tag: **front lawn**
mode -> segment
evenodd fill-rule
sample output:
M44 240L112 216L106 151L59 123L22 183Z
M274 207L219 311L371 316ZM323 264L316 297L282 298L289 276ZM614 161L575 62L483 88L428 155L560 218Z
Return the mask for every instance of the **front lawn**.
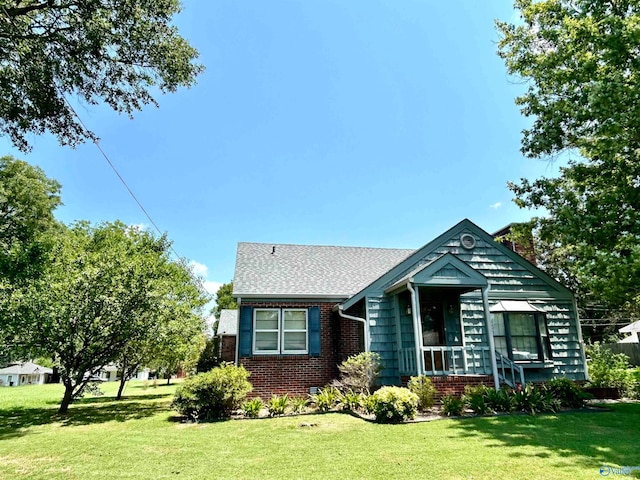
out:
M60 417L55 414L63 389L58 385L0 388L0 478L79 479L126 479L287 478L488 478L555 479L600 478L601 465L615 467L640 465L640 455L637 450L637 433L640 429L640 404L616 404L607 412L531 416L521 415L458 419L401 425L379 425L337 413L253 420L236 420L205 424L183 424L168 408L175 386L144 389L142 383L133 383L126 389L124 401L113 400L117 384L103 384L106 396L86 399L71 406L68 416Z

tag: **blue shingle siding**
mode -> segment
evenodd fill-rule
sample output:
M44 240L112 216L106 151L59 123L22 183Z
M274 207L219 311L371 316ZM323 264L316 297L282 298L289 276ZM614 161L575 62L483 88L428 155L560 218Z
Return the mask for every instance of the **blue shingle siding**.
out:
M503 248L493 241L483 238L472 229L453 232L450 237L424 251L424 256L408 263L404 269L395 272L378 285L376 291L368 294L381 294L384 290L404 278L418 267L427 265L447 253L453 254L487 279L491 304L503 299L523 300L529 301L547 312L548 328L555 365L554 369L526 371L527 379L531 381L548 379L557 375L563 375L575 379L583 379L585 375L577 327L577 321L573 306L571 293L522 259L516 259L504 252ZM385 303L381 298L369 298L368 304L371 329L371 349L382 354L385 363L384 380L390 383L400 375L392 367L398 362L391 359L391 352L397 349L394 326L392 302ZM465 345L488 346L488 338L480 289L460 296L463 332ZM414 346L412 317L401 315L400 322L402 349ZM461 248L460 233L469 233L476 238L476 246L470 250ZM445 268L445 273L456 274Z
M380 354L382 367L379 377L379 384L396 384L399 380L396 330L395 309L391 298L382 294L378 297L367 297L368 315L370 331L371 350Z

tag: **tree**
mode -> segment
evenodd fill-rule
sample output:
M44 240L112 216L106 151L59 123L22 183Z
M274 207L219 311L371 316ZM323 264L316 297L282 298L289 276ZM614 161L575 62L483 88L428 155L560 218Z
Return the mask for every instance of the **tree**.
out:
M191 86L204 67L193 62L199 55L171 24L171 20L180 10L179 0L119 1L111 0L18 0L0 4L0 132L9 135L16 147L25 152L30 149L26 136L48 131L57 136L61 144L74 146L88 138L95 138L76 119L65 97L72 96L93 105L104 102L116 111L131 116L145 104L158 105L151 92L157 87L162 93L173 92L180 86Z
M45 259L45 255L51 246L47 234L57 225L52 212L61 204L60 195L60 184L56 181L48 178L40 168L9 156L2 156L0 160L0 278L11 283L32 278L37 275Z
M229 282L222 285L218 290L215 297L216 305L214 312L215 317L219 319L222 309L237 309L238 307L235 299L232 294L233 290L233 283Z
M198 315L207 299L187 267L169 259L169 243L165 237L156 238L150 233L130 228L120 222L103 224L95 227L85 223L77 223L60 236L53 252L50 265L39 281L32 283L21 307L22 328L31 333L29 346L32 352L52 355L59 368L65 389L59 412L65 414L71 402L81 394L89 382L89 378L106 365L121 359L128 346L137 344L164 329L166 324L176 325Z
M197 372L200 373L207 372L219 365L221 360L219 356L220 344L220 337L217 335L207 339L204 349L201 352L196 367Z
M20 323L15 319L19 302L22 297L22 287L39 276L47 260L47 254L52 246L51 239L55 230L59 227L52 213L61 203L59 194L60 186L56 181L47 177L41 169L9 156L0 157L0 363L5 363L21 356L21 347L20 330L13 328Z
M560 176L509 184L520 207L546 210L546 215L532 220L538 242L537 248L546 258L546 266L573 282L583 305L598 304L611 309L635 309L640 305L640 120L640 58L637 54L640 35L640 3L627 0L548 0L542 1L516 0L515 7L521 11L522 23L496 22L502 38L499 44L499 54L505 61L508 72L525 80L528 86L526 94L516 99L524 115L534 118L532 127L523 131L522 152L531 158L548 158L567 152L580 155L560 170Z

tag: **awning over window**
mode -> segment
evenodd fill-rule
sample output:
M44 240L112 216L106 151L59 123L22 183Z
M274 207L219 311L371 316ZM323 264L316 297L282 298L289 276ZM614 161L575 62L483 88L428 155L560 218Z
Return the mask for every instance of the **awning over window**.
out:
M545 311L533 305L526 301L521 301L503 300L505 301L500 301L495 305L489 308L491 313L510 312L540 312L544 313Z

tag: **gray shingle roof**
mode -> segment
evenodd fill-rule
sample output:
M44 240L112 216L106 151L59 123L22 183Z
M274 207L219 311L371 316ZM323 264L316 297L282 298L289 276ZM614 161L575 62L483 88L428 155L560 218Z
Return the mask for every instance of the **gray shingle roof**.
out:
M238 311L229 309L223 309L220 314L220 318L218 324L217 331L217 335L237 335L238 315Z
M234 296L296 296L301 297L306 295L315 297L322 296L346 298L358 292L410 255L415 250L401 249L298 245L254 243L240 242L238 246L234 282Z
M50 374L54 371L50 368L41 366L31 362L25 362L23 363L18 363L12 364L4 368L0 369L0 374L12 374L19 375L41 373L48 373Z

